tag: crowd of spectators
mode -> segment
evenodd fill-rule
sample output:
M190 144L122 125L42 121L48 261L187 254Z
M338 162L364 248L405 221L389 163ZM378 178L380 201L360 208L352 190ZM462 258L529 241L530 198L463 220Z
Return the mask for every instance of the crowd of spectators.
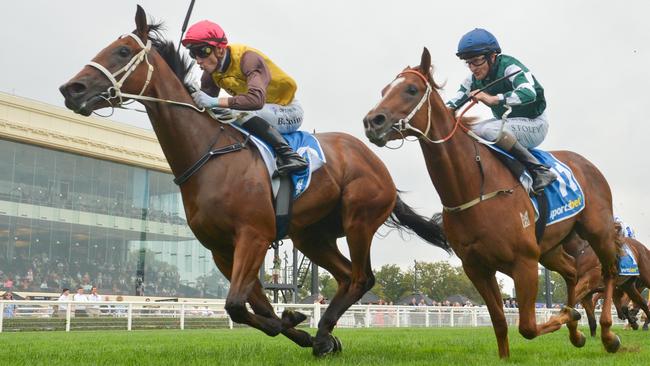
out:
M122 295L133 294L135 288L137 265L135 260L118 263L104 263L92 260L88 262L73 261L69 262L66 258L60 257L52 259L44 252L28 258L21 256L10 259L0 257L0 283L4 291L53 292L58 292L63 288L82 288L86 291L90 291L93 285L97 286L114 295ZM144 287L144 294L153 296L194 297L199 290L180 284L180 278L177 267L164 262L156 261L147 265L145 276Z
M2 194L0 197L12 201L59 208L118 216L140 219L179 225L186 225L186 220L174 212L158 209L153 205L144 208L129 202L123 198L110 198L102 195L98 195L83 193L64 193L53 191L44 187L33 186L28 186L24 184L19 184L8 194Z

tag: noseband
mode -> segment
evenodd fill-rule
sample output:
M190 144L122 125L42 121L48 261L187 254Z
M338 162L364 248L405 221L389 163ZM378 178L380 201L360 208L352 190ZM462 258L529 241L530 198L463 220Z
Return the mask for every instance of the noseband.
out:
M426 77L421 73L415 70L408 69L397 75L396 79L407 73L415 74L426 84L426 90L423 96L418 103L407 116L396 122L392 127L394 129L401 133L407 130L414 131L422 136L426 137L431 127L431 107L429 98L433 89ZM424 105L426 100L428 109L427 111L428 121L426 131L423 132L410 124L411 119L415 116Z
M123 103L123 97L132 97L132 95L123 93L120 91L122 86L126 80L136 69L142 61L146 61L148 67L147 78L140 92L137 96L142 96L147 87L150 82L154 69L148 59L148 55L151 49L151 40L147 40L146 46L140 38L131 33L128 34L121 37L121 38L129 36L135 40L142 49L137 54L132 57L130 61L116 72L112 73L102 65L93 61L89 62L87 65L97 69L105 75L111 82L112 86L107 89L108 100L119 98L118 106ZM124 72L124 74L119 81L115 78Z
M426 89L423 96L416 106L411 111L407 116L401 119L392 125L392 129L403 135L403 132L408 130L413 131L419 136L418 139L423 139L430 143L439 144L448 141L454 134L460 124L460 118L457 119L453 129L449 135L439 140L433 140L428 137L428 134L432 127L431 112L431 105L430 98L433 88L427 77L417 70L407 69L397 75L396 79L406 74L414 74L425 83ZM427 103L427 126L424 132L410 124L410 122L414 116L418 113L426 101Z
M149 38L145 45L137 35L130 33L119 37L123 38L128 36L134 39L142 49L136 54L120 69L112 73L105 67L97 62L91 61L87 65L95 68L107 77L112 84L107 90L99 95L102 98L112 107L121 107L124 103L124 98L174 104L191 108L199 112L204 112L205 108L198 108L194 105L186 103L163 99L155 98L143 95L151 80L154 69L153 65L149 61L148 56L151 49L152 42ZM121 88L126 80L137 68L144 60L147 65L147 77L142 88L138 94L122 93ZM121 74L124 74L119 81L115 78ZM118 100L114 106L112 100Z

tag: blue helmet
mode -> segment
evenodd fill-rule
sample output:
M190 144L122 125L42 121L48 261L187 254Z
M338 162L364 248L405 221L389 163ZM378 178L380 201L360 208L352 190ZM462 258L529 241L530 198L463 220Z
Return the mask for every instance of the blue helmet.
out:
M459 42L457 56L462 59L466 59L480 55L492 53L501 53L500 45L494 35L482 28L476 28L462 36Z

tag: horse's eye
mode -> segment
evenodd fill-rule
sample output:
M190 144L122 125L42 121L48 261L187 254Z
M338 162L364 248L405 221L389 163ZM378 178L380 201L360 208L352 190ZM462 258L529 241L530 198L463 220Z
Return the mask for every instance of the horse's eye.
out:
M413 85L409 85L406 89L406 92L411 95L415 96L418 92L417 88Z
M126 47L121 47L118 51L119 56L124 57L128 57L130 54L130 50Z

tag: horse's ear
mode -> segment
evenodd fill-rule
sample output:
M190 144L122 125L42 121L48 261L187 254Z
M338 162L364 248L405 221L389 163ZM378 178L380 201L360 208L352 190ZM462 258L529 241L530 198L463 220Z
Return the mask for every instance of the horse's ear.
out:
M420 72L425 75L429 74L431 70L431 56L427 48L425 47L424 47L419 68L420 68Z
M148 38L149 26L148 26L146 14L143 8L139 5L137 5L137 9L135 17L137 35L143 40L145 40Z

